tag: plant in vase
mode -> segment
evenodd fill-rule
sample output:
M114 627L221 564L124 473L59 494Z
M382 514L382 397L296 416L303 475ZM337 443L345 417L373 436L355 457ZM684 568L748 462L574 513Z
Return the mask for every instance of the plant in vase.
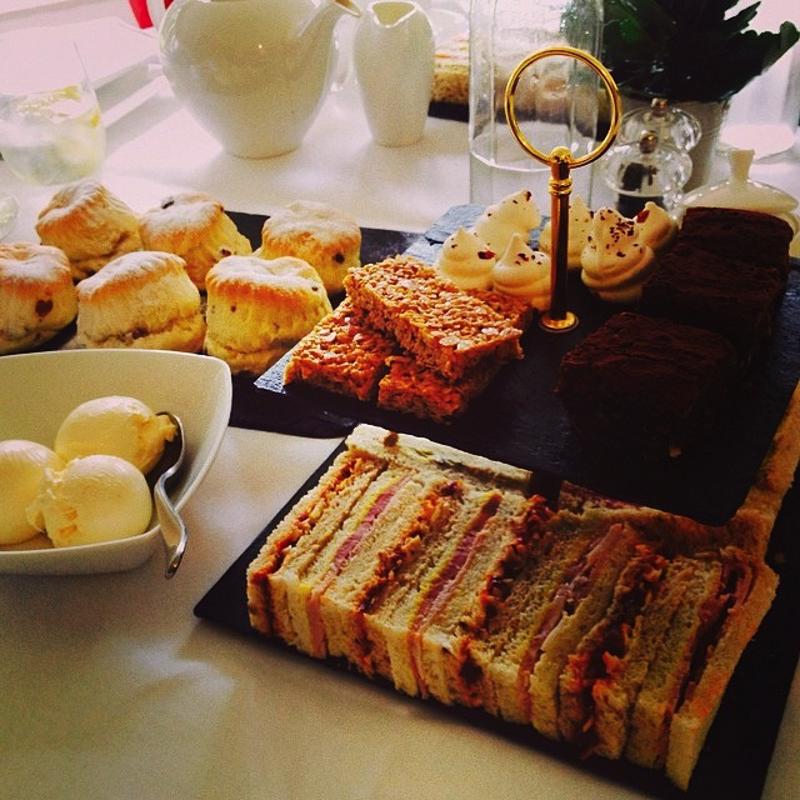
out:
M604 0L603 62L611 70L629 109L638 101L647 103L656 96L695 115L701 122L703 137L692 154L695 165L690 187L705 181L722 119L730 98L774 63L799 40L800 32L790 21L784 21L776 32L758 32L749 28L761 4L757 2L736 11L739 0Z

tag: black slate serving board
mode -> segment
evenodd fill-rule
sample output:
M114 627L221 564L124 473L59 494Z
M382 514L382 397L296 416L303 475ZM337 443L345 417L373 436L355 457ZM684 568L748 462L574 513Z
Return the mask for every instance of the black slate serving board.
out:
M679 791L659 772L643 769L624 761L608 761L599 757L581 760L577 751L568 745L551 741L537 734L531 727L504 722L480 711L438 705L432 701L425 707L447 717L462 720L492 735L531 747L580 769L624 785L648 796L668 800L706 800L717 797L756 800L760 797L800 651L800 630L796 624L797 609L800 605L800 538L795 534L800 524L800 486L796 485L788 494L773 532L767 559L780 578L776 599L739 663L726 692L696 768L688 792ZM196 605L194 614L237 633L254 637L261 645L292 651L299 660L308 658L277 641L263 638L249 627L246 603L246 570L272 530L304 494L313 487L341 448L328 458ZM341 661L320 661L320 668L347 669ZM405 698L412 705L426 701ZM386 692L397 693L386 683Z
M620 308L600 301L587 291L575 272L570 275L570 306L579 316L582 324L569 334L547 334L534 325L523 337L524 360L507 365L481 397L477 398L464 416L446 425L419 420L408 415L385 411L370 404L306 386L284 386L282 377L287 355L251 385L248 378L236 378L232 425L310 436L344 436L359 422L367 422L441 441L465 450L572 481L617 498L682 514L716 525L729 519L745 498L800 374L800 273L794 270L777 316L774 336L733 398L729 415L701 446L679 458L643 467L640 463L607 460L583 450L553 389L561 356ZM469 205L452 208L421 237L365 229L365 262L402 252L399 246L423 260L432 261L443 240L460 225L469 225L481 209Z
M492 735L530 746L557 759L650 796L667 799L682 798L734 797L748 800L760 797L800 650L800 634L794 621L800 598L800 539L795 535L800 521L800 485L788 492L771 538L767 560L781 577L775 601L737 667L708 738L687 794L673 787L662 774L622 762L611 762L597 757L581 761L572 747L548 741L526 726L508 724L479 711L433 705L443 715L465 720ZM729 447L724 455L711 452L689 466L707 478L698 491L680 499L711 511L711 519L722 519L728 511L714 504L738 497L738 492L721 485L756 467L800 372L800 275L794 271L777 322L775 338L739 397L739 428L726 427L727 435L716 438L714 446ZM370 420L368 406L321 392L287 393L282 389L256 389L250 379L235 388L233 423L319 436L345 435L360 420L373 421L457 444L470 430L422 424L399 415ZM239 633L257 638L261 644L285 650L286 645L262 638L249 627L245 597L246 569L276 524L318 480L337 453L329 457L197 604L195 615ZM542 417L551 412L534 404L552 396L508 373L520 365L512 365L499 379L500 394L481 401L479 413L524 436L526 429L507 414L534 405ZM614 311L595 301L577 282L572 293L573 306L582 316L582 330L559 338L531 330L526 341L537 362L554 369L573 337L583 335ZM407 233L410 251L429 260L454 225L466 221L477 209L462 206L449 212L420 239ZM577 447L566 429L552 421L543 427L546 447ZM376 231L370 241L371 261L396 252L390 232ZM655 478L672 482L662 490L664 508L676 508L669 492L686 491L678 473ZM590 485L599 487L604 480L596 465L585 465ZM750 456L737 457L735 466L725 462L737 448L750 451ZM281 371L278 365L259 379L260 385ZM325 661L320 668L343 669L342 662ZM581 466L579 449L571 457ZM511 389L516 393L505 399L502 393ZM409 704L426 702L407 698Z
M432 101L429 106L428 115L434 117L467 123L469 120L469 109L468 105L436 101Z

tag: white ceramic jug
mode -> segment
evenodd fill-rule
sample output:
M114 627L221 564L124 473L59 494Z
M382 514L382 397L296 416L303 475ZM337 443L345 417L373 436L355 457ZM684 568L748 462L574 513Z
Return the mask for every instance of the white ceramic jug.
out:
M379 0L370 4L356 32L353 51L354 63L364 110L371 133L377 143L386 146L401 146L415 143L422 137L430 101L434 63L434 37L428 17L417 4L408 0Z
M201 124L233 155L257 158L279 155L297 148L317 114L330 85L335 51L333 37L335 23L343 13L360 16L359 7L350 0L227 0L176 0L167 10L158 33L163 69L175 92Z

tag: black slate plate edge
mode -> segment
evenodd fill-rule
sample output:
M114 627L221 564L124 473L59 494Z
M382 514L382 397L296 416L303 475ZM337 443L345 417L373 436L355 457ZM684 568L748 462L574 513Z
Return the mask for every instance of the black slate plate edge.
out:
M449 120L467 123L469 120L469 106L465 104L449 103L438 101L431 101L429 106L428 115L434 117Z
M426 709L462 720L493 735L536 749L573 767L626 786L649 796L670 800L682 798L702 800L719 796L747 800L760 798L800 652L800 632L794 623L800 599L800 539L794 534L800 522L800 483L789 491L773 531L767 559L780 578L775 600L757 633L742 656L726 692L698 762L688 792L679 791L661 772L646 770L624 761L610 761L597 757L582 761L572 747L548 740L527 727L505 722L479 710L450 707L401 695L385 682L372 682L414 706L424 702ZM245 592L247 568L273 529L303 495L313 487L344 446L340 445L316 470L193 608L195 616L303 660L309 658L279 641L266 638L249 628ZM321 665L362 678L343 661L326 660Z

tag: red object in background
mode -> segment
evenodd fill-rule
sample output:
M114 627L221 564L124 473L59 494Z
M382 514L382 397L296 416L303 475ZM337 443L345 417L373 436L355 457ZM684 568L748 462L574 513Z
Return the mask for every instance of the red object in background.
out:
M141 29L153 27L154 23L153 17L158 13L158 20L163 16L163 12L171 5L172 0L129 0L130 5L137 23ZM155 10L158 9L160 13Z

